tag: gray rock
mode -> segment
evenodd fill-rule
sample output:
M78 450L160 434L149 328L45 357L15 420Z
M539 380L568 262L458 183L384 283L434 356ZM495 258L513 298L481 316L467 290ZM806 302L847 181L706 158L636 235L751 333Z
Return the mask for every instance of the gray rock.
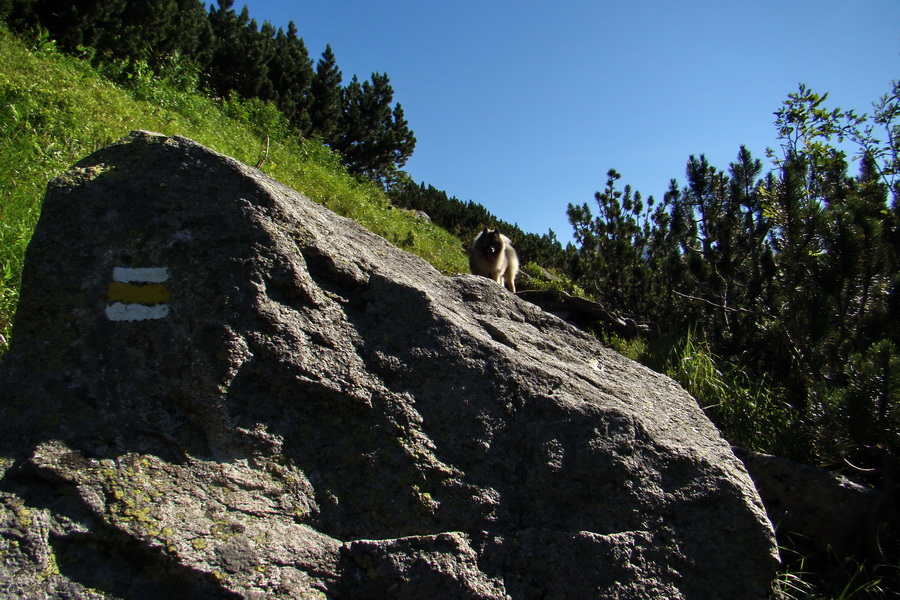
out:
M878 523L884 518L884 511L892 503L887 494L882 491L856 483L841 475L815 467L774 456L734 447L735 454L742 460L757 488L769 516L784 544L801 552L809 564L813 558L828 558L829 554L841 557L849 556L881 558L877 548Z
M5 597L118 598L763 598L778 562L773 532L744 467L692 399L675 383L604 348L595 340L481 277L444 277L424 262L256 171L183 138L137 132L85 159L49 186L41 218L29 248L10 349L0 367L0 554L0 593Z

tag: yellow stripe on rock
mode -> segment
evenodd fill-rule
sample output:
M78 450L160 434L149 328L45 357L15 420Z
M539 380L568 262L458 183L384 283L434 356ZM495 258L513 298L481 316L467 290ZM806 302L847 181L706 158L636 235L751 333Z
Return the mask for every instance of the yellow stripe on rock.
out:
M170 293L165 284L147 284L141 285L137 284L114 282L109 283L107 297L107 302L138 303L150 305L168 302L170 299Z

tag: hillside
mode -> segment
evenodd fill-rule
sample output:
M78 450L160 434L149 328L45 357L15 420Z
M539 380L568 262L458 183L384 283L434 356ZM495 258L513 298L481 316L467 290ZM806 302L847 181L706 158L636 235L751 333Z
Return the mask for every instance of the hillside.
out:
M401 248L420 255L446 274L468 270L461 240L437 226L420 220L403 210L393 208L381 189L350 176L327 147L317 142L287 135L287 124L276 108L256 101L214 101L204 96L180 90L177 69L167 78L133 78L128 89L114 85L84 61L60 54L50 42L33 51L29 49L4 29L0 30L0 122L4 134L0 140L0 224L0 355L5 352L16 303L24 253L40 211L41 201L47 183L85 155L137 129L189 137L252 166L264 158L261 170L342 215L352 218Z

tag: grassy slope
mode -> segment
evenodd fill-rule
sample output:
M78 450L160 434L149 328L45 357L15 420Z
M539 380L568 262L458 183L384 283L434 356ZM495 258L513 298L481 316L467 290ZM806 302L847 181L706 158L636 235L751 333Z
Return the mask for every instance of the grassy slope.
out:
M24 253L38 218L46 182L64 172L79 159L138 128L173 135L183 135L248 164L256 164L266 145L264 132L284 128L272 107L215 102L200 95L181 93L160 82L147 82L127 91L115 86L82 61L57 54L51 47L31 52L0 26L0 230L0 356L6 350L16 302ZM391 208L384 194L372 185L359 182L347 175L327 149L316 142L273 135L263 170L285 184L338 212L355 220L399 246L425 258L445 273L467 271L467 264L460 240L437 226L415 220L409 213Z

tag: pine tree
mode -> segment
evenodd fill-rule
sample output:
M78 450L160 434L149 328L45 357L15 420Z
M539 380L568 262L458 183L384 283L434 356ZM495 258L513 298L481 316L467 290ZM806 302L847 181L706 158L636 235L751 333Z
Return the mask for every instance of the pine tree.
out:
M744 265L741 271L745 277L742 283L746 291L745 303L751 306L759 303L771 283L772 271L766 265L770 262L771 250L767 238L771 227L769 220L766 216L760 189L762 169L761 161L753 158L750 152L742 145L736 162L731 163L729 170L731 177L730 190L733 206L740 211L741 220L736 230L739 234L735 247L735 255L741 259Z
M0 0L0 21L6 21L9 16L13 11L14 0Z
M251 19L247 7L238 15L232 10L233 0L219 0L219 8L210 10L210 22L214 38L212 57L204 72L205 86L220 97L227 97L233 93L244 98L258 98L265 101L274 99L274 87L268 76L268 65L273 53L273 42L267 32L271 31L271 25L265 24L266 32L261 33L255 20Z
M613 169L607 172L606 188L601 192L594 193L599 214L595 217L587 204L568 206L567 213L575 232L574 237L581 247L579 281L587 290L604 299L608 307L634 315L641 314L646 315L654 299L650 293L652 276L646 258L651 235L650 211L653 200L649 199L645 208L640 192L633 192L628 184L621 191L616 188L616 183L622 176Z
M121 16L126 4L126 0L83 0L67 3L54 0L34 0L26 10L32 15L33 21L29 22L20 17L18 26L22 27L45 28L56 42L59 48L66 52L72 52L81 47L100 48L102 39L112 31L118 31L121 26Z
M45 28L63 51L73 52L86 47L96 50L95 59L113 58L125 61L146 63L158 70L171 63L172 57L184 57L198 64L207 63L211 36L208 16L202 0L81 0L69 3L62 3L51 0L11 0L7 19L11 27L19 31L35 31Z
M673 208L674 233L684 257L688 272L684 273L673 291L699 304L688 310L701 320L707 339L726 353L745 346L754 332L753 314L758 308L758 301L772 275L771 271L763 268L767 253L768 221L765 217L757 188L762 166L745 147L741 147L736 161L729 165L729 176L709 164L704 156L690 157L686 169L688 184L678 195L670 195Z
M336 142L340 130L342 109L341 100L341 93L342 75L337 66L335 56L330 45L327 46L316 66L316 71L311 84L312 99L310 111L310 118L311 122L310 135L320 137L326 144L332 144Z
M100 41L101 49L110 51L116 57L145 61L155 68L163 65L166 59L181 54L195 59L203 57L204 45L211 43L211 33L205 6L198 0L128 0L119 18L120 24L117 29L107 29Z
M397 169L403 166L414 150L416 140L403 115L402 107L398 104L392 108L393 89L386 74L373 73L370 81L360 83L356 75L342 92L342 105L343 109L338 139L331 146L341 153L349 170L354 173L364 174L372 178L384 180L389 179Z
M270 78L274 87L277 106L286 117L293 128L302 135L308 135L311 125L310 113L312 96L311 88L313 76L312 62L302 39L298 37L296 25L291 21L286 35L280 28L274 41L275 51L269 66Z

